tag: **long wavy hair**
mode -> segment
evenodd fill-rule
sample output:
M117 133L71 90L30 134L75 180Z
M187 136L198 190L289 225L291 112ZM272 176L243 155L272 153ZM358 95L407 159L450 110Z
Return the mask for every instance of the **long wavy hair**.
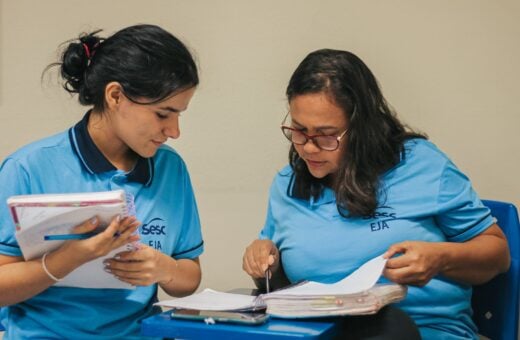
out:
M383 96L377 81L370 69L355 55L347 51L323 49L311 53L301 62L291 77L286 92L287 98L289 102L297 96L315 93L324 93L337 105L342 108L349 123L349 129L346 136L346 146L342 151L339 169L331 179L330 175L322 179L318 179L312 176L305 163L292 145L289 152L289 161L294 173L292 184L288 190L291 196L304 199L319 198L325 186L331 186L335 193L339 212L343 216L369 216L374 214L378 206L383 203L378 202L381 175L399 163L404 147L405 141L412 138L428 138L424 135L414 132L401 123Z

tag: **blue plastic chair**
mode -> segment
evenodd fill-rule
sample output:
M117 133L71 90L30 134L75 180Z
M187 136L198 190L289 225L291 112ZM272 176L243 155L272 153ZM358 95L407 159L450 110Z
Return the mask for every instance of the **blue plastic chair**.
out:
M494 340L514 340L518 339L519 319L520 263L520 225L517 210L513 204L499 201L484 200L483 203L490 209L493 216L497 219L497 223L502 229L508 240L511 257L511 264L509 270L505 273L499 275L487 283L482 285L474 286L472 301L472 305L474 313L473 319L477 326L480 334Z

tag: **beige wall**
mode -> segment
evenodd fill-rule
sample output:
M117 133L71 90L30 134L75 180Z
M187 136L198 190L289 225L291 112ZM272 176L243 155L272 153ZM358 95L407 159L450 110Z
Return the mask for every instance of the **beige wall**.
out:
M80 118L84 110L49 78L40 84L40 73L46 65L55 61L57 45L85 30L101 28L108 34L125 26L137 23L153 23L161 25L183 39L197 55L201 71L201 85L188 111L182 117L182 138L171 143L183 156L189 167L199 204L206 246L202 261L204 275L202 286L222 290L252 285L241 269L242 251L263 225L268 187L275 172L285 164L288 146L277 128L286 109L284 90L289 77L299 61L310 51L325 47L350 50L359 55L376 74L389 101L408 124L428 133L432 140L444 150L472 180L481 197L511 201L520 206L520 185L517 172L520 167L519 111L520 47L520 4L513 0L371 1L353 0L315 1L252 1L92 0L56 0L52 1L0 0L0 160L20 146L68 127Z

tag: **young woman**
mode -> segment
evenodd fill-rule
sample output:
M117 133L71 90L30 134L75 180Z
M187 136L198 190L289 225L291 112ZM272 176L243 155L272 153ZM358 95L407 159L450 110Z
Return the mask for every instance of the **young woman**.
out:
M288 156L290 164L278 173L271 187L267 219L259 237L244 251L243 268L261 287L267 267L272 271L272 285L280 287L291 282L307 279L324 282L333 282L343 278L369 259L384 253L388 259L384 273L387 279L410 286L407 297L398 306L416 321L423 339L470 339L476 337L476 329L471 319L471 285L485 282L508 268L510 260L506 238L474 191L468 178L437 148L422 135L408 131L390 109L372 73L358 57L346 51L320 50L307 55L292 76L287 89L289 112L282 125L283 134L293 143ZM393 329L402 327L401 323L394 323Z
M0 292L0 306L5 306L1 320L6 329L4 339L72 338L134 339L141 338L139 321L158 311L154 306L158 285L170 295L179 296L190 294L198 287L201 276L198 256L204 251L198 214L190 179L184 162L174 150L163 144L170 138L179 138L179 116L187 107L199 82L196 64L184 44L160 27L149 25L139 25L123 29L106 39L98 37L97 32L84 35L68 44L59 63L65 90L78 94L80 103L90 107L82 120L68 130L25 146L5 159L0 168ZM9 196L24 194L87 192L105 191L123 189L135 198L136 216L114 219L105 231L85 240L66 241L61 247L38 260L24 261L14 234L15 230L5 203ZM105 262L105 270L123 281L134 285L137 289L89 289L69 287L54 287L54 283L85 263L104 255L124 244L140 240L138 251L124 252ZM94 217L76 227L76 233L92 231L100 222ZM141 224L138 236L134 233Z

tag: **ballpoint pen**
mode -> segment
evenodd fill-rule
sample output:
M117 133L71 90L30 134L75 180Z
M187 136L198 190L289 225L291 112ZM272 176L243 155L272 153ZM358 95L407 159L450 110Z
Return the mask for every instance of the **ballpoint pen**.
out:
M266 288L266 293L269 293L270 292L269 279L271 273L269 267L268 267L265 272L265 276L266 280L265 284Z
M64 240L80 240L89 238L97 234L95 233L84 233L82 234L63 234L45 235L44 238L45 241Z

